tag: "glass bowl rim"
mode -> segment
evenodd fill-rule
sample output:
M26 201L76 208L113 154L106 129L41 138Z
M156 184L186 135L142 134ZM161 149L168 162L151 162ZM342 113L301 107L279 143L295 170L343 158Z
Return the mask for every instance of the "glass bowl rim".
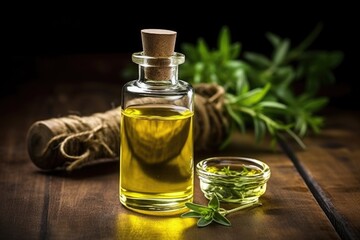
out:
M270 167L264 162L258 159L248 157L232 156L214 156L216 157L211 157L205 158L199 161L196 165L196 171L199 176L219 177L224 178L234 178L234 176L229 176L221 174L214 173L206 171L203 167L204 163L205 163L217 160L217 161L222 160L235 161L234 163L242 161L244 162L248 162L250 164L255 164L257 167L260 166L260 172L256 174L254 174L250 176L235 176L238 178L256 178L260 177L269 178L270 176Z

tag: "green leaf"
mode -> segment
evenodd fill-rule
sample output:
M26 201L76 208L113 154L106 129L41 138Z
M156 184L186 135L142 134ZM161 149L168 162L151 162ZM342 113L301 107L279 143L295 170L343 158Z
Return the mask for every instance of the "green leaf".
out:
M254 128L255 132L255 137L257 142L259 142L263 139L265 135L266 129L265 123L257 118L255 118L253 119L255 130Z
M245 125L243 120L240 115L239 115L233 110L231 105L225 105L225 107L228 113L237 124L242 131L244 132L245 130Z
M281 109L285 109L288 107L285 104L277 102L271 101L263 101L258 103L258 106L265 108L272 108Z
M183 43L181 46L181 48L183 52L186 56L186 62L192 62L196 61L199 57L198 53L195 46L193 44L187 43Z
M230 54L229 58L231 59L235 59L239 57L241 49L241 44L239 43L233 43L230 48Z
M221 60L226 61L230 59L230 45L231 47L230 35L229 30L227 26L223 26L220 32L218 43L220 53L223 59Z
M204 227L209 225L213 221L219 224L226 226L231 226L230 222L225 216L226 214L238 211L249 207L262 205L258 201L251 203L243 205L239 207L228 210L221 208L220 210L220 203L216 194L214 194L210 200L207 207L193 203L187 203L186 206L188 207L192 207L196 206L197 210L188 212L181 215L181 217L190 217L199 218L197 225L199 227ZM225 167L223 170L231 175L231 170ZM207 211L203 211L204 207ZM196 211L200 209L201 211Z
M180 216L183 217L202 217L202 214L198 212L193 211L189 211L189 212L184 213Z
M321 32L323 28L323 24L321 23L322 22L318 23L310 34L296 47L289 53L289 57L291 58L295 58L301 55L315 40L319 35Z
M203 63L199 62L194 64L194 77L193 79L194 83L200 83L204 81L203 77L202 79L202 74L205 68L205 65Z
M211 217L210 219L203 216L204 217L202 217L198 220L197 225L199 227L204 227L210 224L213 220Z
M262 88L260 88L254 89L244 94L241 97L239 101L240 104L246 106L250 106L255 104L262 100L268 92L270 90L271 84L267 84Z
M318 110L322 108L328 103L328 99L326 98L320 98L316 99L310 100L309 101L305 103L302 107L310 112L318 111Z
M217 49L210 49L204 39L199 38L196 45L190 44L181 45L188 60L180 67L179 76L193 84L202 83L215 83L222 86L226 91L224 104L225 114L230 120L223 143L219 147L223 150L228 144L233 131L240 130L244 132L250 127L254 127L257 141L268 133L273 137L282 132L290 135L303 147L300 137L307 135L308 131L319 132L324 123L324 119L315 114L326 106L327 98L318 101L316 96L323 85L333 83L336 79L333 70L343 61L343 53L339 51L308 50L322 30L322 24L318 24L306 38L295 47L291 46L292 41L288 38L280 36L270 32L266 33L266 37L273 47L272 55L268 55L262 52L246 52L240 57L241 42L231 42L230 30L226 25L221 28L218 37Z
M298 118L298 120L296 122L295 129L300 133L298 134L302 137L305 136L305 135L307 131L307 126L306 122L304 118Z
M227 226L231 226L231 224L229 220L224 216L219 213L220 212L215 212L213 218L214 221L222 225Z
M207 44L206 43L203 39L199 39L198 42L198 50L201 57L204 61L206 61L210 60L210 55Z
M208 207L214 210L217 210L219 207L219 201L217 196L215 194L211 199L208 204Z
M249 86L248 85L247 79L245 73L243 69L236 69L238 70L234 71L234 78L236 79L235 92L237 94L242 94L248 91Z
M256 65L263 68L266 68L271 66L271 61L265 56L261 54L251 52L247 52L244 54L244 58L249 61L250 61Z
M281 42L281 43L275 50L273 58L273 66L280 66L278 65L282 64L286 57L286 55L290 46L290 40L286 39Z
M197 204L188 202L184 204L187 205L185 206L192 210L200 213L206 213L210 211L208 207Z
M310 119L309 120L309 124L312 129L315 133L319 133L320 131L320 127L322 127L324 123L324 118L322 117L314 117L314 116Z
M278 48L280 46L281 42L281 38L275 34L270 32L268 32L267 34L266 32L266 37L270 42L273 46L274 48Z

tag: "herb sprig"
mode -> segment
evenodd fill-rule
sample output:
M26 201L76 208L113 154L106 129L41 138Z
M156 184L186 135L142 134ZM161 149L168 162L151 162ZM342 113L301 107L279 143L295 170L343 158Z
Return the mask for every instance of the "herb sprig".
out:
M205 83L215 83L224 87L226 92L225 107L227 113L232 120L228 138L220 148L225 148L234 130L238 129L243 132L252 124L257 142L261 141L267 133L271 134L274 144L278 137L283 136L279 133L288 133L302 148L306 148L301 139L310 132L318 133L325 123L323 117L316 114L328 103L328 98L317 96L319 90L323 84L335 82L333 71L341 62L344 55L339 51L312 51L308 49L320 33L322 28L321 23L298 45L292 48L290 39L280 37L272 33L267 33L266 37L273 46L273 52L271 56L253 52L245 52L240 59L241 44L237 42L231 42L230 32L227 26L223 26L218 36L218 48L210 49L205 40L200 38L196 44L184 43L181 47L187 58L179 74L182 79L188 79L192 84ZM301 82L306 86L300 91L294 87Z
M226 215L246 208L258 206L263 205L258 201L251 203L242 205L236 208L230 210L226 210L220 207L220 203L217 196L213 195L209 202L207 206L201 205L194 203L189 203L184 204L190 209L190 211L182 214L181 217L185 218L188 217L200 218L197 222L197 227L205 227L209 225L209 224L213 222L226 226L231 226L231 223L227 217L226 219Z
M206 169L207 172L211 173L215 173L220 175L231 176L244 176L257 174L261 171L255 169L249 168L245 166L242 167L241 170L234 170L230 169L230 166L226 166L220 169L214 166L208 166Z

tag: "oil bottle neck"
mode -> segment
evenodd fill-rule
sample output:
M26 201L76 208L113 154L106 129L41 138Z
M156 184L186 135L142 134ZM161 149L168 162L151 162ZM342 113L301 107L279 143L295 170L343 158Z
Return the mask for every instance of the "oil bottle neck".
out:
M139 52L132 55L132 60L139 65L139 82L142 84L158 86L166 86L173 85L177 84L178 80L178 65L183 63L185 60L185 56L180 53L175 53L169 57L156 57L144 56L143 52Z

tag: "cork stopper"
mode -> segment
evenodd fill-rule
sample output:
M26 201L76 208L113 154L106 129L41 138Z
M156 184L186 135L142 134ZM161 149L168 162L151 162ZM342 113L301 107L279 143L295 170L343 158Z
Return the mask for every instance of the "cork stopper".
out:
M176 38L176 32L174 31L163 29L142 29L141 32L143 51L144 55L150 57L163 57L161 58L171 57L174 53ZM153 80L167 80L171 79L172 75L172 67L158 67L147 67L145 70L145 78Z

